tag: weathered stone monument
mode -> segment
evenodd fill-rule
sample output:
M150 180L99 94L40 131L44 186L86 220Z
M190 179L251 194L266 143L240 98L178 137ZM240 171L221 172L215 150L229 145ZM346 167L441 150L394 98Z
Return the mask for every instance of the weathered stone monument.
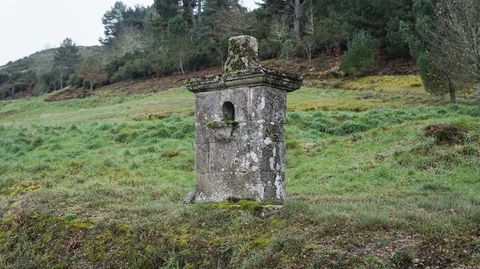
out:
M229 39L229 55L222 75L191 79L186 84L187 88L196 95L196 140L195 144L196 154L196 189L192 201L218 202L232 199L252 199L258 201L283 201L286 196L284 187L285 171L285 143L284 126L286 118L286 109L287 93L298 89L302 82L299 76L261 68L258 57L258 46L255 38L248 36L239 36Z

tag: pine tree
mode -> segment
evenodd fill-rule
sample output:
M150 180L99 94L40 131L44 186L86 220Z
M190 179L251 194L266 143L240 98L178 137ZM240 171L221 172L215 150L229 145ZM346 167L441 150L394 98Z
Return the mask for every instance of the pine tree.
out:
M177 0L155 0L153 5L158 15L161 22L166 26L170 20L179 15L180 11L179 1Z
M114 38L120 34L121 27L121 23L123 19L124 14L127 8L121 1L117 1L114 5L111 10L106 12L102 18L102 22L105 28L104 32L105 38L100 38L100 42L104 45L110 44Z
M368 33L361 31L355 35L351 41L348 46L348 50L345 54L342 59L341 67L343 71L350 75L357 76L365 75L369 73L375 69L377 63L378 49L379 45L377 40Z
M61 44L59 48L55 51L54 60L54 69L60 84L60 88L64 88L64 83L70 74L73 72L80 61L80 56L78 47L75 44L70 38L66 38Z

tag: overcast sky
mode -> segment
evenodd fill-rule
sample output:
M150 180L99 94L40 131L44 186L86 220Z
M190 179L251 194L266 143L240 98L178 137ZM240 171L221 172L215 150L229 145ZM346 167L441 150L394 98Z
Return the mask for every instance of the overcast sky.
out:
M10 61L22 58L36 52L47 48L56 47L67 37L73 38L77 45L99 45L98 40L103 34L103 26L101 22L101 18L105 12L112 7L116 0L28 0L1 0L0 17L0 66L5 64ZM139 5L147 6L152 4L154 0L123 0L123 2L130 6ZM240 0L244 5L252 9L256 6L255 2L260 0Z

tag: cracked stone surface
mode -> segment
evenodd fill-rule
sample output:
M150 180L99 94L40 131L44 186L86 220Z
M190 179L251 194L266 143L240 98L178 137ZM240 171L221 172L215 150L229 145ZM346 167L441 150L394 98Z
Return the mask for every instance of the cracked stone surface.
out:
M298 89L303 81L298 76L261 68L258 59L258 48L255 38L246 35L229 39L229 57L225 68L226 74L189 80L186 85L189 90L196 94L196 121L195 125L196 131L195 147L196 153L195 169L196 173L196 187L193 200L197 202L221 202L232 198L241 199L250 199L258 201L283 201L287 197L284 186L285 174L285 142L284 127L286 116L287 93ZM225 119L225 114L234 119ZM230 108L234 111L224 111Z

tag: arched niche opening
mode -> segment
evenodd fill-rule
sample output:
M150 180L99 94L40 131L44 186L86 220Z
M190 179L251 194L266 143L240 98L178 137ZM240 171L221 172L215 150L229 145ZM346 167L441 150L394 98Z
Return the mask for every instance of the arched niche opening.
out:
M226 101L228 102L224 102L222 106L223 118L224 121L234 121L235 119L235 109L233 103Z

